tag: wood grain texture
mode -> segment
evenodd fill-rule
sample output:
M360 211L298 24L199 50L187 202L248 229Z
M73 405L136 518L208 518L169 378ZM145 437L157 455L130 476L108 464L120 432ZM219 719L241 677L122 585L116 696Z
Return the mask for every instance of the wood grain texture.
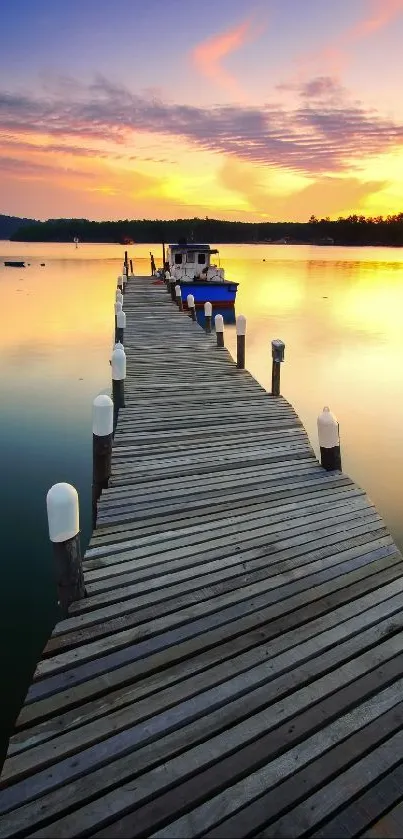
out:
M286 398L273 398L207 334L171 301L164 285L154 285L151 277L130 278L125 288L127 379L113 445L111 478L99 501L97 524L83 562L87 598L71 605L67 617L57 624L38 664L12 736L0 783L0 837L169 837L318 836L398 836L402 833L403 663L403 580L401 555L367 495L343 473L326 473L318 464L302 424Z

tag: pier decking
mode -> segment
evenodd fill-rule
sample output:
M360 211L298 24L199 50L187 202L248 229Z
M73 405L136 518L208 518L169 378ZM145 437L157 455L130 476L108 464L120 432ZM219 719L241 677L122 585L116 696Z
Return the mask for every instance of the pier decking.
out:
M124 342L127 356L126 407L121 410L114 441L112 479L99 504L98 521L84 563L88 597L71 607L70 616L56 626L38 667L12 737L0 787L0 837L183 837L400 836L403 824L403 570L401 555L367 495L342 473L326 473L318 463L298 417L286 399L272 397L246 371L238 370L229 353L172 304L164 286L153 284L149 277L130 280L123 300L127 319Z

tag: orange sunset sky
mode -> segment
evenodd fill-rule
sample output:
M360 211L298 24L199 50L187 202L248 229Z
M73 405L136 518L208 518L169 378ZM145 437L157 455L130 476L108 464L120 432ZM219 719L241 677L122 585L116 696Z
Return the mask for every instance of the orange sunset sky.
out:
M15 0L9 7L0 31L0 212L31 217L162 218L205 216L245 220L305 220L312 214L335 217L353 212L375 215L403 211L403 109L401 93L403 26L403 0L258 0L254 3L243 0L88 0Z

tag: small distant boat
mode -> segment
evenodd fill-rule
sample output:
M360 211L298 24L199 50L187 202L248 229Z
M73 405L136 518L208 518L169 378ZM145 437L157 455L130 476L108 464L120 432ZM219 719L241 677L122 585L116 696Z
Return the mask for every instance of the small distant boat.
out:
M219 253L218 249L211 249L209 245L192 243L179 242L178 244L169 244L167 252L167 259L170 273L177 281L181 288L183 304L187 308L187 295L192 294L194 298L196 307L202 307L206 301L211 302L214 307L234 307L238 283L230 282L225 280L224 271L220 266L211 263L211 257Z
M23 261L4 261L4 265L7 267L16 267L20 268L25 267L25 262Z

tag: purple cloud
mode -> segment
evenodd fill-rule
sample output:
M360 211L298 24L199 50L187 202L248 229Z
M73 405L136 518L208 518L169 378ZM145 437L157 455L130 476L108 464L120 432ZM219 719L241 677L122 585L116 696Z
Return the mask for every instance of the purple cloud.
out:
M131 132L148 132L182 138L200 148L235 156L246 161L284 168L305 174L319 174L349 169L354 161L394 148L403 142L403 125L382 117L378 112L366 109L362 103L350 101L344 91L331 78L319 77L299 87L299 103L291 108L271 103L261 107L229 106L198 107L164 102L156 97L135 94L98 76L91 86L64 85L64 95L53 94L43 98L26 95L0 93L0 130L7 132L34 132L67 139L74 145L74 137L88 138L93 142L109 140L123 145L129 142Z

